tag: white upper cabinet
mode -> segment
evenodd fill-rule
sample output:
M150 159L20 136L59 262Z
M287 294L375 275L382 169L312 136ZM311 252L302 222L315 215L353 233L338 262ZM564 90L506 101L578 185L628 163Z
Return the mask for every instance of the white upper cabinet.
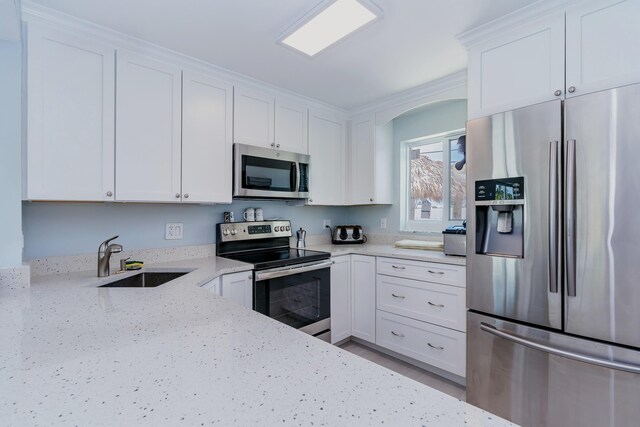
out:
M275 148L282 150L306 154L308 153L308 111L306 105L292 101L277 98L275 101Z
M24 196L28 200L108 201L114 199L114 103L115 89L114 72L115 50L107 45L58 31L41 28L31 25L28 32L27 81L27 177Z
M234 133L233 142L268 147L275 147L274 126L275 128L274 120L275 98L270 94L259 91L236 86L234 89L234 121L233 123Z
M566 81L568 97L640 82L640 2L636 0L599 0L579 2L566 10Z
M584 0L574 2L562 10L545 14L524 24L517 20L525 19L514 14L504 20L495 22L491 30L482 27L459 36L469 49L468 83L469 99L469 119L475 118L534 104L557 98L570 97L640 82L640 2L636 0ZM547 7L543 2L539 2L541 8Z
M231 167L232 163L232 99L233 89L231 84L203 75L185 70L183 74L182 111L182 198L183 202L206 203L230 203L232 199Z
M469 99L468 103L469 119L485 116L495 113L550 100L563 95L564 87L564 13L557 13L544 19L520 26L515 30L472 47L469 52L468 79Z
M119 51L117 55L116 153L116 198L120 201L138 201L177 202L181 200L181 71L179 67L161 62L142 56Z
M309 154L311 158L310 163L310 188L308 204L313 205L345 205L347 201L346 168L346 159L345 122L338 114L334 114L310 110L309 115Z
M374 114L353 119L351 126L349 179L350 179L350 204L356 205L377 204L392 204L393 150L392 152L393 133L392 122L382 126L376 126Z

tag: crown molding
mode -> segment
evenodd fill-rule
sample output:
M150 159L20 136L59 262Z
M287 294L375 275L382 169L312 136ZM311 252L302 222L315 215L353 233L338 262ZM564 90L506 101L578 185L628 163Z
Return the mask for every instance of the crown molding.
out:
M419 101L428 99L440 93L462 88L466 91L467 77L467 70L464 69L424 84L414 87L384 98L363 105L349 110L352 117L365 114L378 113L386 110L395 109L407 105L414 104Z
M22 34L21 23L21 9L20 0L0 0L0 40L15 42L20 42Z
M526 23L544 18L550 14L562 11L572 4L578 3L583 0L540 0L494 20L457 35L456 38L468 49L473 46L488 39L492 38L513 30Z
M185 54L112 29L32 2L22 0L22 20L28 23L35 23L48 26L57 29L67 29L80 32L114 46L117 49L124 49L145 55L150 55L159 60L176 64L191 70L207 74L212 74L230 83L264 91L277 95L281 95L305 102L312 108L337 112L346 116L349 113L347 109L335 106L245 75Z

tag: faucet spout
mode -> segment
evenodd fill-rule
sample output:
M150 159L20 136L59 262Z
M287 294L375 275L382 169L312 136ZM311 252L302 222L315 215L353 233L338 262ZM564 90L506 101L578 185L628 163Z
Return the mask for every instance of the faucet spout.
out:
M98 277L106 277L110 275L110 260L111 254L116 253L122 252L123 248L122 245L116 243L112 244L108 244L112 241L118 238L120 236L115 236L109 239L108 239L101 243L98 250L98 264L97 273Z

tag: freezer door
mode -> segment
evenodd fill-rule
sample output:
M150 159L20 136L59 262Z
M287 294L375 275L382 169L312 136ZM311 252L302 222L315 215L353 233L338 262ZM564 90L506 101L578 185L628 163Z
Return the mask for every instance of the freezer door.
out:
M560 189L561 185L560 160L562 140L562 102L557 100L471 121L467 125L467 305L473 310L558 329L562 326L562 308L560 252ZM475 181L500 178L524 177L524 203L523 216L524 258L509 258L476 253L476 236L477 226L475 199Z
M637 426L640 419L640 352L571 337L562 334L516 324L469 312L468 317L467 402L525 427L561 426L565 427L604 426ZM612 364L621 367L616 369L602 365ZM585 357L589 362L580 360Z
M570 333L640 348L640 214L640 85L632 85L616 89L568 99L565 103L566 195L565 203L567 279L565 306L565 329Z

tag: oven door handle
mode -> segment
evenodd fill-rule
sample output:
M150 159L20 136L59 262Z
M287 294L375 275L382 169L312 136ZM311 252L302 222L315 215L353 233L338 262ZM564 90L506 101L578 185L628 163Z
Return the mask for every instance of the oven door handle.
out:
M327 261L309 263L286 267L262 271L262 272L255 272L255 282L286 276L328 268L334 263L330 260L326 260Z

